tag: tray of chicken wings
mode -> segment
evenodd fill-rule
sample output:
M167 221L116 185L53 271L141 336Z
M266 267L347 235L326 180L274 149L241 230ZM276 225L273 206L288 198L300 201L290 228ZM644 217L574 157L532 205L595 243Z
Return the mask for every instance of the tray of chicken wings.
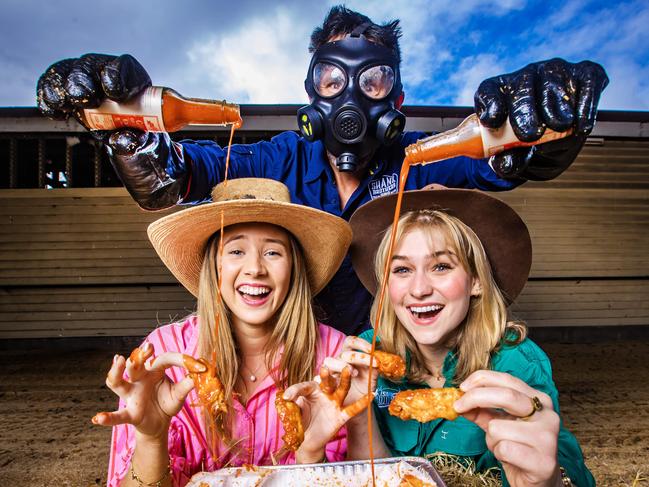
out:
M235 468L227 468L212 472L202 472L194 475L186 487L296 487L300 486L319 487L371 487L373 483L370 461L366 460L316 464L265 466L250 466ZM376 459L374 463L374 475L375 485L383 487L445 487L444 482L429 461L423 458L412 457Z

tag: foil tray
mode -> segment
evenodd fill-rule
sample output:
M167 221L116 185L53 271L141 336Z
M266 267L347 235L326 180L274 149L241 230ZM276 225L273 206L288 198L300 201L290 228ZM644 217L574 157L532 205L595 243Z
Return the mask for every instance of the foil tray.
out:
M301 486L316 487L371 486L371 466L369 460L328 463L227 468L212 472L202 472L194 475L186 487L295 487ZM418 457L394 457L374 460L376 480L376 485L400 485L391 483L385 476L392 470L399 468L409 472L413 469L428 476L440 487L445 487L445 483L428 460Z

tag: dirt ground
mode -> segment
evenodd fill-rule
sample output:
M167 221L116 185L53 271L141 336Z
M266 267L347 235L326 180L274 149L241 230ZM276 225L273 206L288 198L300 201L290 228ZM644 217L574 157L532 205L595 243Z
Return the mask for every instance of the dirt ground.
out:
M112 351L90 351L67 353L58 351L12 350L0 352L0 486L24 485L85 487L105 484L110 430L92 425L89 420L95 412L114 408L115 399L102 383L112 358ZM565 423L581 443L587 463L600 486L649 486L649 340L627 342L614 342L583 345L550 343L542 345L553 361L556 381L561 394L561 405Z

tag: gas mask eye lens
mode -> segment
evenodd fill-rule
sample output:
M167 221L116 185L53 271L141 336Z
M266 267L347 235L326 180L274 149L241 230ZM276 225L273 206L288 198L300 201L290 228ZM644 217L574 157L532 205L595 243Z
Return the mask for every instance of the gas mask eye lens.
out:
M316 91L321 97L332 97L341 93L345 87L347 81L345 72L339 67L329 63L317 63L313 69L313 84Z
M372 99L377 100L384 98L389 95L394 85L395 76L394 71L390 66L384 65L377 66L373 66L363 71L359 78L359 85L362 92L368 97Z

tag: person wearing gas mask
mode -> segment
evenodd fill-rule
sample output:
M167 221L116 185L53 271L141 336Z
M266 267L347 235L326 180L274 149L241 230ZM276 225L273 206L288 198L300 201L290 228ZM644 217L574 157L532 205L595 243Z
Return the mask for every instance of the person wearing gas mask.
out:
M310 50L313 54L304 84L311 103L298 111L299 134L287 131L266 142L232 146L228 178L265 177L282 181L290 188L292 200L348 219L359 206L382 195L397 192L399 174L404 158L404 148L427 134L403 131L407 120L399 110L405 98L400 75L399 20L378 26L365 16L341 6L332 7L323 24L312 32ZM538 146L511 150L481 161L460 157L425 166L412 166L405 189L418 189L436 182L448 187L476 188L488 191L510 190L528 180L547 180L558 176L573 162L593 127L600 95L609 81L603 67L587 60L574 64L558 58L529 65L517 71L482 81L475 95L475 110L484 126L500 127L508 116L517 136L524 141L538 140L546 126L558 132L573 127L574 135ZM162 209L178 204L191 204L209 199L209 190L224 178L227 149L211 141L172 142L166 133L144 133L130 128L93 134L104 142L113 166L132 197L144 209ZM37 95L40 112L55 119L74 115L76 110L98 106L106 97L119 101L129 100L152 83L144 68L131 55L113 56L89 53L79 58L62 60L50 66L38 81ZM350 258L346 258L328 286L315 298L321 321L354 336L367 328L371 298L352 269Z

